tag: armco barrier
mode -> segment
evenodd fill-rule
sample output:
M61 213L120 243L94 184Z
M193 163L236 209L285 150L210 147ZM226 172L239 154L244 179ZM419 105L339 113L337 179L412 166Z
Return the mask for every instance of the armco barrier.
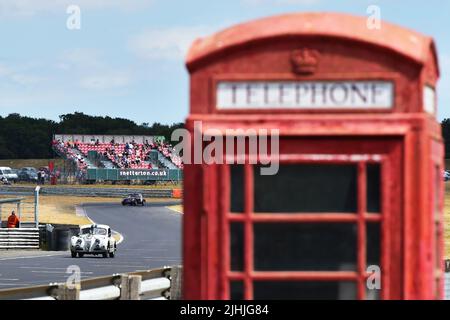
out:
M82 187L84 188L76 187L48 187L42 186L40 193L42 195L61 195L103 197L120 197L125 196L131 193L141 193L144 197L151 198L172 198L172 189L166 189L130 188L94 188ZM5 194L32 194L35 188L27 186L0 186L0 193Z
M0 290L0 300L160 300L179 299L181 290L178 286L182 282L172 279L179 279L183 267L177 266L145 271L139 271L131 273L83 280L78 284L73 284L57 283L46 286L39 286L24 288Z

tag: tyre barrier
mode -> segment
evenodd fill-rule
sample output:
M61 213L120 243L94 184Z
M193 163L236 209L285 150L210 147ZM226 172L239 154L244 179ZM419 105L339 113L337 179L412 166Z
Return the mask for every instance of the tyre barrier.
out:
M10 229L6 228L0 228L0 250L18 250L39 249L40 245L39 238L39 228L14 228Z

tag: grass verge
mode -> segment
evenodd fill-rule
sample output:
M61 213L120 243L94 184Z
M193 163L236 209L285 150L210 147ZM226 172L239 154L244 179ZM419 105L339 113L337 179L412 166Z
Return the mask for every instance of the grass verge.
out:
M448 182L447 184L446 182L444 209L444 229L445 249L445 259L450 259L450 182Z
M42 187L49 188L62 188L66 187L68 188L72 187L81 188L90 188L88 189L97 188L101 188L112 189L116 188L139 189L182 189L182 183L162 183L154 185L138 185L116 184L111 184L104 183L100 184L94 184L90 185L86 184L63 184L53 185L47 184ZM19 182L13 185L20 186L27 187L25 186L34 187L37 185L35 184Z
M183 213L183 205L175 205L173 206L168 206L167 208L174 211L179 213Z
M90 224L90 220L86 217L77 215L76 210L76 206L81 204L96 203L119 203L123 198L103 198L67 196L40 196L39 213L39 222L45 224L64 224L79 225ZM1 217L2 221L6 221L12 210L16 210L16 205L4 204L1 209ZM33 221L34 217L30 208L26 205L24 205L22 217L22 222ZM148 202L164 202L168 200L167 198L157 198L153 199L147 199ZM25 196L25 203L32 203L34 198L30 196ZM0 198L15 198L15 196L0 196Z

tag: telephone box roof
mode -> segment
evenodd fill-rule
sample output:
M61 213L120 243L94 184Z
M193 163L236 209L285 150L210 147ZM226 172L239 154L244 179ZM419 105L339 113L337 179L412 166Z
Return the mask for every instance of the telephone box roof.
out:
M312 36L338 38L369 44L395 52L422 65L428 63L431 49L438 70L435 44L432 38L412 30L383 21L380 29L368 29L367 24L367 17L361 17L338 13L295 13L265 18L237 25L201 39L197 39L189 50L186 61L188 68L192 69L195 64L203 59L214 55L224 50L241 46L253 42L289 36Z

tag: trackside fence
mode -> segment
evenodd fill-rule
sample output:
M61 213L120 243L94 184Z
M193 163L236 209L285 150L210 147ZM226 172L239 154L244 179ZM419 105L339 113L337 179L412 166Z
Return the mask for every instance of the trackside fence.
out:
M118 274L111 276L93 278L80 281L80 283L57 283L41 286L14 289L0 290L0 300L177 300L181 299L181 286L182 266L174 266L123 274Z
M87 187L41 187L40 195L66 195L88 197L121 197L133 193L141 193L144 197L151 198L171 198L173 195L173 189L167 189L133 188L101 188L95 187L91 188ZM0 186L0 194L28 195L33 194L35 188L26 186Z

